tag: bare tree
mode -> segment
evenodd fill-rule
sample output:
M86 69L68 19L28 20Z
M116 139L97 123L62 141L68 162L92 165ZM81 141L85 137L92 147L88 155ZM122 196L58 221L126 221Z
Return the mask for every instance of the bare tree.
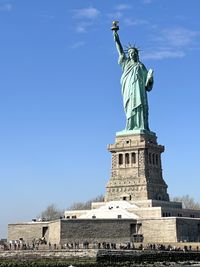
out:
M47 207L44 211L42 211L40 215L36 217L43 219L43 218L48 221L53 220L60 219L58 218L62 217L64 212L61 210L57 208L55 204L52 204L48 206Z
M94 202L100 202L104 201L104 196L102 195L100 195L96 197L85 202L75 202L70 206L66 209L69 210L86 210L91 208L91 203Z
M63 210L58 209L56 205L54 204L50 204L45 210L41 212L37 218L40 219L38 218L44 219L48 221L54 220L58 219L63 216L64 212ZM85 202L75 202L70 206L66 209L71 210L81 210L90 209L91 207L91 203L94 202L100 202L104 201L104 199L103 195L100 195L96 197Z
M182 202L183 204L183 208L188 209L192 209L196 210L200 209L200 203L194 200L194 198L193 198L188 195L183 195L185 196L178 197L174 197L170 200L173 201L178 202Z

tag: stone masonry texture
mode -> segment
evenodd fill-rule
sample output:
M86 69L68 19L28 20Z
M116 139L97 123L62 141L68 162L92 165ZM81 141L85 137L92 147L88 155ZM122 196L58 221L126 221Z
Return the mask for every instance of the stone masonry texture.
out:
M105 199L106 201L117 200L125 200L130 201L145 200L149 199L156 200L169 201L169 197L167 193L167 186L162 176L161 154L164 150L163 146L157 144L156 136L152 135L141 135L143 134L133 135L116 136L115 144L107 146L112 155L111 177L107 185Z

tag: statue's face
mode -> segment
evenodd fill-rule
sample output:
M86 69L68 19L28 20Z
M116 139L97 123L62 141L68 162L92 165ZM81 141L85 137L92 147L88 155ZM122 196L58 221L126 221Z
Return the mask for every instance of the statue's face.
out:
M133 61L138 61L139 59L138 51L135 49L129 49L128 52L129 58L135 60Z

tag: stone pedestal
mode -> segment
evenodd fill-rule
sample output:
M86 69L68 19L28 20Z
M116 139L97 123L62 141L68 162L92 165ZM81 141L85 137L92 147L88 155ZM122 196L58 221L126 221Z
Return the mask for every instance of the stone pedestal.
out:
M126 200L132 202L140 200L148 200L148 199L164 201L169 201L169 197L167 191L167 185L163 179L162 175L161 154L164 150L164 146L158 145L156 134L123 134L121 135L117 134L115 144L108 145L108 149L112 155L112 161L111 176L106 188L105 201L120 200Z

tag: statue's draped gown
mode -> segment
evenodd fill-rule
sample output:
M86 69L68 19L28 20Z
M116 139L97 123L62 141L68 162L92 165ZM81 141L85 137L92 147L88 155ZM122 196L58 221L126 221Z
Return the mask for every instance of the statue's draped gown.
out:
M119 56L119 64L121 65L123 73L121 79L122 91L124 108L126 115L126 130L145 130L149 131L148 120L148 106L147 95L146 91L150 91L152 88L145 87L147 78L147 70L145 66L140 62L135 62L124 55Z

